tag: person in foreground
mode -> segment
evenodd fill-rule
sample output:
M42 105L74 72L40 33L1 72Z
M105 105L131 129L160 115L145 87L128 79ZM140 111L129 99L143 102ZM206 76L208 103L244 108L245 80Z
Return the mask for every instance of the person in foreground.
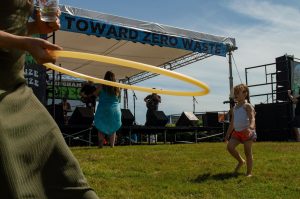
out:
M42 39L29 37L28 34L41 33L49 33L59 29L60 25L58 17L59 11L57 13L57 19L55 22L47 23L41 21L39 12L36 13L35 21L29 23L28 19L33 11L34 0L2 0L0 3L0 180L0 194L1 198L10 199L23 199L27 198L36 199L95 199L99 198L89 186L81 170L77 161L66 144L62 135L56 123L45 108L34 95L31 89L25 85L25 79L23 73L24 60L26 51L31 54L39 64L55 61L55 57L51 54L51 50L61 50L60 47Z
M251 178L252 174L253 162L252 147L253 141L257 140L256 139L255 126L255 111L253 107L249 101L249 90L246 84L241 84L234 87L234 96L236 104L233 108L232 116L229 127L226 134L225 139L228 143L227 145L227 149L232 156L238 161L238 163L234 171L236 174L245 163L245 161L236 149L239 144L244 144L244 150L246 158L246 163L247 169L246 176Z
M96 92L99 96L99 101L95 115L94 120L95 127L98 129L99 148L103 148L104 134L110 136L110 147L114 147L116 135L116 131L120 128L122 124L121 120L120 97L120 88L104 85L102 85L97 88ZM115 75L111 71L107 71L105 75L104 80L112 81L115 82L116 80Z

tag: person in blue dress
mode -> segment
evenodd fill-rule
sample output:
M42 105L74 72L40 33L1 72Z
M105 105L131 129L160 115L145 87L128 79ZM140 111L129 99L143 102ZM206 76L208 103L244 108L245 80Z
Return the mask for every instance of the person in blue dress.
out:
M110 138L110 147L114 147L116 135L116 131L120 128L122 124L121 120L120 97L120 88L104 85L102 85L97 88L96 93L99 97L99 101L95 115L94 120L94 124L98 131L99 147L102 149L105 135L108 135ZM104 77L105 80L116 82L115 74L111 71L107 71Z

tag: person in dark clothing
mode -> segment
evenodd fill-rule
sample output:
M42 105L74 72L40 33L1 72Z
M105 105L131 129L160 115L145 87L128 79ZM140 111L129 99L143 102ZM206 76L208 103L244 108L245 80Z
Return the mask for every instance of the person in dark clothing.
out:
M147 110L146 117L146 121L145 125L148 126L154 125L152 124L151 123L151 117L153 117L154 111L157 111L158 110L158 106L160 102L161 104L161 97L155 93L153 93L149 95L143 100L146 102Z
M71 112L71 106L69 102L68 102L66 97L63 97L62 100L61 104L62 106L64 118L64 123L67 124L68 122L68 112Z
M97 195L90 187L81 170L78 162L67 145L58 126L46 109L33 94L32 89L27 86L24 76L24 72L25 52L28 52L35 60L39 64L51 62L55 62L55 57L51 51L54 50L61 50L62 48L47 41L39 38L35 38L28 36L37 33L46 34L58 30L60 26L59 19L59 9L57 12L57 17L55 22L44 22L41 20L40 11L36 11L35 17L35 21L28 20L34 9L35 0L1 0L0 3L0 180L0 197L4 199L23 199L27 198L36 199L98 199Z
M291 90L288 90L288 95L293 104L297 105L295 107L293 122L292 120L293 130L295 135L296 141L300 142L300 134L299 130L300 126L300 96L298 95L292 95L292 94Z
M93 111L94 112L96 104L96 96L95 92L96 90L96 86L92 83L94 82L89 81L85 83L84 84L81 89L80 93L81 99L81 101L85 103L87 108L88 107L91 108Z

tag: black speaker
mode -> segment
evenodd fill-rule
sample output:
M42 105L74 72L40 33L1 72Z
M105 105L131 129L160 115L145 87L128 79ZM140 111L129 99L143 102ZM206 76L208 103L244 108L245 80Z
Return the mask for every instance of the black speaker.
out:
M292 89L291 88L291 65L294 57L285 55L284 56L278 57L276 59L276 98L277 102L280 101L288 101L287 89L288 90Z
M168 119L166 115L165 115L163 111L152 111L150 116L148 120L146 125L149 126L164 126L168 123Z
M258 140L269 141L280 141L287 140L292 137L291 136L292 109L292 107L291 103L285 103L260 104L255 106L256 115L255 116L257 136L258 136Z
M183 112L180 117L176 123L176 126L197 126L199 119L191 112Z
M288 92L286 91L290 90L290 84L287 82L282 82L280 86L277 85L276 90L276 101L279 102L285 102L289 101Z
M68 121L69 125L91 125L94 119L94 114L92 109L88 107L76 107L75 111L73 113Z
M64 119L63 108L61 104L56 104L53 106L54 105L49 105L46 107L48 111L59 126L65 125L64 124Z
M277 72L281 72L290 71L291 67L290 69L291 64L290 66L290 61L293 61L293 56L285 55L284 56L278 57L275 59L276 63L276 70Z
M206 112L206 114L202 115L203 125L203 126L212 127L217 127L221 126L221 123L219 123L218 118L218 112Z
M130 126L133 125L135 119L134 116L129 109L121 109L122 115L121 119L122 121L122 125L126 126Z

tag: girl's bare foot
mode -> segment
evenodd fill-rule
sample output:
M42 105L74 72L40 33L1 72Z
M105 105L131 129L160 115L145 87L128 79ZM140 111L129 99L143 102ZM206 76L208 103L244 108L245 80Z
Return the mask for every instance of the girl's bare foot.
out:
M246 174L246 177L252 177L252 174Z
M245 164L245 160L242 160L242 162L239 162L236 167L234 171L234 173L238 173L238 172L243 165Z

